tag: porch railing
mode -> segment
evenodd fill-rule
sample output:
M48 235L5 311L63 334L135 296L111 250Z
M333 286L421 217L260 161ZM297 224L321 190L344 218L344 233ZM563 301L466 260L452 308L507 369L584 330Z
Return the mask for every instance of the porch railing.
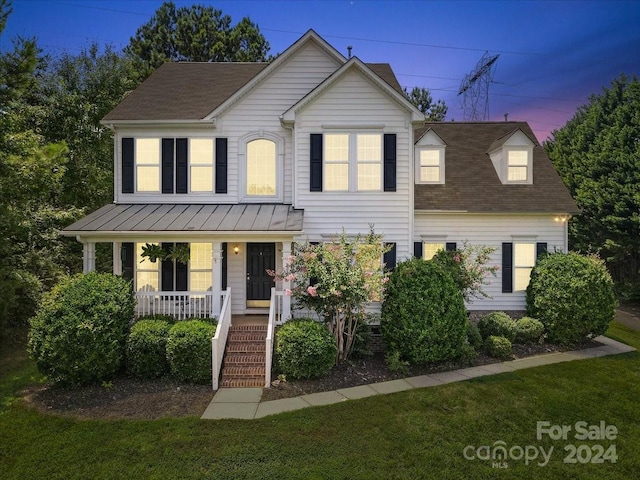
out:
M215 316L217 312L213 312L213 292L209 291L205 292L136 292L136 317L148 315L169 315L181 320L196 317L206 318Z
M265 358L265 389L271 386L271 372L273 353L275 330L276 324L280 324L282 320L282 298L283 292L272 288L271 293L269 316L266 341Z
M222 294L222 304L215 335L212 339L212 384L213 390L219 389L219 378L225 350L229 328L231 324L231 289L227 288Z

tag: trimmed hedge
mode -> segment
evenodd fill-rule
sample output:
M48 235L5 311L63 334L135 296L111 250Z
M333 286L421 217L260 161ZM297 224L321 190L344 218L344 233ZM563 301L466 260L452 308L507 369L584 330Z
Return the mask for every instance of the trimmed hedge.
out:
M381 326L386 348L390 353L399 352L401 359L414 363L434 362L459 357L466 338L466 330L467 316L462 294L451 276L437 264L414 258L398 264L387 285L385 299L382 307Z
M500 336L492 336L494 335L488 337L485 341L485 349L488 354L493 357L500 359L507 359L511 358L512 354L512 344L510 340L504 337Z
M29 352L35 360L39 370L57 384L82 385L109 378L120 369L124 361L126 340L130 322L133 317L135 300L128 280L109 274L92 272L78 275L64 279L45 296L38 312L30 321Z
M156 378L169 372L169 365L166 354L166 346L168 334L170 327L168 322L161 320L139 320L131 329L127 342L127 365L129 372L138 377L145 378Z
M529 344L534 343L539 343L544 333L544 325L539 320L528 317L524 317L516 322L516 328L515 343Z
M216 326L199 320L188 320L178 322L170 328L168 335L166 346L167 357L172 375L182 381L197 383L206 383L211 380L212 371L211 340L215 334Z
M474 349L478 349L482 347L483 341L479 328L474 324L468 322L466 328L466 333L467 341Z
M336 362L337 349L336 342L326 325L308 318L302 318L288 321L277 331L275 352L278 369L285 375L295 379L315 378L326 375Z
M593 256L585 256L571 252L545 255L538 261L532 271L529 285L526 292L527 315L538 319L543 323L550 341L568 345L574 344L604 334L615 314L616 302L613 289L613 282L602 260Z
M516 333L516 323L511 317L504 312L491 312L483 317L478 323L478 327L483 339L486 339L491 336L506 337L510 342L514 340Z

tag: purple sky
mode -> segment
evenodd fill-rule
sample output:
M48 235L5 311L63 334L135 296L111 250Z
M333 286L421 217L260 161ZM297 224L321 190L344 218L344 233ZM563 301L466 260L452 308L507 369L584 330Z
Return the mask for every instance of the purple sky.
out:
M599 92L620 74L640 75L640 1L383 1L361 0L289 1L174 1L177 5L210 4L231 16L234 24L247 15L256 23L271 45L271 54L281 52L311 27L346 56L348 44L353 46L353 54L366 62L389 62L402 85L428 87L436 99L443 99L449 107L448 119L463 120L463 113L457 93L464 75L473 70L485 51L492 55L500 54L489 96L489 120L502 120L507 112L510 120L524 120L529 122L540 141L546 139L552 130L562 127L588 99L589 95ZM13 0L13 12L0 39L0 50L11 48L11 39L17 35L37 38L41 48L55 55L62 52L77 53L92 41L123 48L139 26L147 22L163 1L69 0L61 1Z

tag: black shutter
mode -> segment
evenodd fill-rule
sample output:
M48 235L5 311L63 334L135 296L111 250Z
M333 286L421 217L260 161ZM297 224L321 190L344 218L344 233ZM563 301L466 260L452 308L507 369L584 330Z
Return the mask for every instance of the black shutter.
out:
M323 173L323 134L310 134L310 192L322 192L323 177L322 179Z
M536 259L540 258L541 254L547 253L547 243L545 242L538 242L536 245Z
M174 140L169 138L162 138L162 144L161 159L162 165L162 194L172 194L174 191L174 178L173 174L174 170Z
M224 292L227 288L227 260L228 246L226 242L223 242L221 248L222 260L221 264L222 276L222 284L221 288Z
M134 138L122 138L122 193L134 193Z
M502 243L502 293L513 293L513 244L505 242L506 243Z
M423 258L423 242L414 242L414 257L419 258Z
M174 264L173 260L169 259L164 259L161 263L161 291L169 292L174 290ZM162 247L165 252L170 252L173 245L172 243L162 243Z
M457 245L456 242L447 242L446 245L446 251L454 251L457 249Z
M309 285L311 285L312 286L317 284L318 282L318 278L316 277L310 277L309 280ZM319 244L321 242L309 242L309 244L315 246Z
M385 245L386 249L390 247L390 250L384 253L383 261L385 265L385 271L393 271L396 266L396 243L386 243Z
M128 280L133 280L134 268L134 243L127 242L121 244L121 251L120 251L122 266L122 277Z
M396 192L396 134L384 134L384 192Z
M220 194L227 194L227 170L228 166L227 153L227 138L216 138L215 165L215 193Z
M176 141L176 193L180 194L184 194L188 193L188 139L184 138L178 138Z
M175 270L176 274L176 291L188 291L188 274L187 263L176 261ZM175 246L184 245L188 246L188 243L179 243Z

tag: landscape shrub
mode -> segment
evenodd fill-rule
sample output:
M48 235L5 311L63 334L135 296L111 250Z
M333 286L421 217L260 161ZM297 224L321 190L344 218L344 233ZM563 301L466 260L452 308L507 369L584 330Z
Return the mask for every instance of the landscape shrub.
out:
M165 374L169 371L169 365L166 353L166 346L168 334L170 327L168 322L161 320L140 320L132 326L127 342L127 367L129 372L138 377L145 378L153 378L161 376Z
M137 322L149 320L154 320L167 322L169 325L173 325L178 321L175 317L171 315L159 314L149 314L137 318Z
M326 325L307 318L287 321L278 331L276 335L276 350L277 364L282 373L289 377L296 379L314 378L326 375L336 362L337 348L335 340Z
M478 353L475 347L468 343L466 343L462 346L458 360L462 363L467 365L471 365L478 356Z
M356 358L360 358L369 356L373 355L371 348L371 340L372 332L370 324L363 323L357 327L353 344L351 355Z
M483 340L478 326L468 321L466 328L466 333L467 341L470 345L476 349L480 349L483 344Z
M529 317L524 317L516 321L516 328L515 343L527 344L534 343L538 343L544 333L544 325L539 320Z
M593 256L584 256L570 251L570 253L555 253L544 256L538 261L532 271L529 285L526 292L527 315L539 319L544 325L550 341L570 345L604 334L615 314L616 302L613 289L613 282L602 260Z
M514 340L516 332L516 325L514 320L504 312L491 312L480 319L478 326L482 338L486 340L488 337L493 336L506 337L510 342Z
M212 371L211 340L215 333L216 326L200 320L186 320L178 322L171 327L168 334L166 346L166 351L171 373L179 380L194 383L206 383L211 380Z
M116 373L123 365L127 334L134 310L135 300L128 281L110 274L92 272L64 279L45 296L36 316L30 320L29 351L41 372L47 375L53 382L72 385L81 385L106 379Z
M500 359L507 359L511 358L512 354L512 345L511 341L507 338L501 336L497 336L491 335L485 341L485 349L488 354L493 357Z
M467 317L462 294L449 274L444 271L439 265L416 258L399 263L391 275L386 290L386 295L382 306L381 327L387 353L399 352L401 358L412 363L425 363L457 358L466 338L466 327Z

